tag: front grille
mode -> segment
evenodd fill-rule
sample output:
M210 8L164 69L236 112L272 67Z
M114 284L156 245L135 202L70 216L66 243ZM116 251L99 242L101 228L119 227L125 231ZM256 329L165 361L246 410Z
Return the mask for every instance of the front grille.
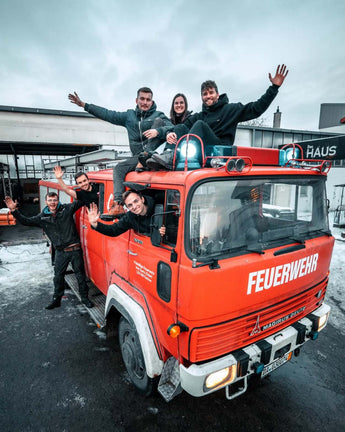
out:
M253 343L278 331L299 320L313 311L322 303L325 295L328 279L325 280L298 295L276 304L272 306L235 319L228 322L202 328L194 328L191 332L188 350L189 350L189 360L194 363L216 358Z

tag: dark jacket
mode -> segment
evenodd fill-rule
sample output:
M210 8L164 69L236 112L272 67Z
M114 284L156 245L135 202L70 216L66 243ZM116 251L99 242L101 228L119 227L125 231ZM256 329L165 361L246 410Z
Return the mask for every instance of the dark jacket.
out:
M241 103L230 103L226 94L220 95L218 102L211 106L203 104L202 111L194 114L187 118L184 124L189 130L195 122L199 120L206 122L221 141L223 145L232 145L234 141L237 124L242 122L257 118L265 112L276 96L278 92L279 86L275 85L271 85L267 90L264 95L260 97L257 101L248 103L244 105Z
M70 204L63 204L59 203L56 213L52 214L47 206L43 210L42 212L35 216L31 217L27 217L17 210L12 211L13 216L22 224L28 226L34 226L41 227L51 242L55 249L62 250L68 246L80 242L79 235L76 228L74 218L74 213L83 206L83 203L79 201L75 201Z
M153 104L148 111L140 111L137 105L136 110L130 109L124 112L113 111L91 104L85 103L84 109L91 114L98 118L114 124L125 127L127 130L129 141L130 149L133 155L136 155L142 152L148 141L142 133L152 128L153 121L157 118L161 118L167 126L173 126L170 121L163 112L158 111L154 101ZM165 135L161 136L157 136L164 141Z
M111 225L107 225L99 222L96 228L92 228L103 234L108 236L115 237L120 235L133 228L137 232L143 234L150 234L151 218L154 212L154 206L155 204L153 198L145 196L145 201L148 207L147 214L144 216L136 215L130 211L124 214L119 220L119 221Z
M165 140L167 133L171 132L176 125L180 124L184 124L188 118L190 118L192 114L192 111L187 111L185 118L183 122L182 123L181 118L177 117L175 122L173 119L170 119L172 126L171 125L167 125L162 127L157 128L157 129L159 133L158 137L164 137Z

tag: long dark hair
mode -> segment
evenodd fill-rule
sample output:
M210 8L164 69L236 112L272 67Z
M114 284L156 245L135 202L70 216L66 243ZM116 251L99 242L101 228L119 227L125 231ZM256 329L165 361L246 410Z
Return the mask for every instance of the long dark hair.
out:
M177 93L173 98L170 113L170 118L173 124L175 125L181 123L183 123L186 118L188 114L188 104L187 99L185 95L181 93ZM185 105L185 110L182 116L177 116L174 110L174 103L176 99L176 98L181 97L184 99Z

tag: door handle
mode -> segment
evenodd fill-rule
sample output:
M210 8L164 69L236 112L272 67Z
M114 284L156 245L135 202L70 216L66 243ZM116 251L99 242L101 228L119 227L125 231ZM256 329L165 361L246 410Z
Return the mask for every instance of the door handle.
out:
M137 256L138 254L134 252L130 251L132 250L127 250L128 254L133 256Z
M83 230L84 229L87 229L87 226L86 225L82 225Z

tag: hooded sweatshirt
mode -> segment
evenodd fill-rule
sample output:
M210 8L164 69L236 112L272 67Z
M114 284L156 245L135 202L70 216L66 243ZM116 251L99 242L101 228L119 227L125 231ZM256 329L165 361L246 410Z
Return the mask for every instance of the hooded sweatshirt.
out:
M108 236L114 237L118 236L122 234L130 229L133 229L137 232L143 234L150 234L151 218L154 212L154 206L155 204L154 199L148 196L145 196L145 202L148 208L146 215L142 216L141 215L137 215L129 211L122 216L118 221L111 225L107 225L99 222L98 223L96 228L92 228L101 233Z
M257 101L248 103L244 105L241 103L229 103L229 100L226 94L221 94L218 100L214 105L208 106L203 104L201 112L191 115L184 123L187 128L190 129L196 121L201 120L208 124L212 130L220 140L223 145L232 145L234 141L237 125L238 123L257 118L265 112L276 96L278 92L279 86L275 85L271 85L267 90L264 95L260 97Z

